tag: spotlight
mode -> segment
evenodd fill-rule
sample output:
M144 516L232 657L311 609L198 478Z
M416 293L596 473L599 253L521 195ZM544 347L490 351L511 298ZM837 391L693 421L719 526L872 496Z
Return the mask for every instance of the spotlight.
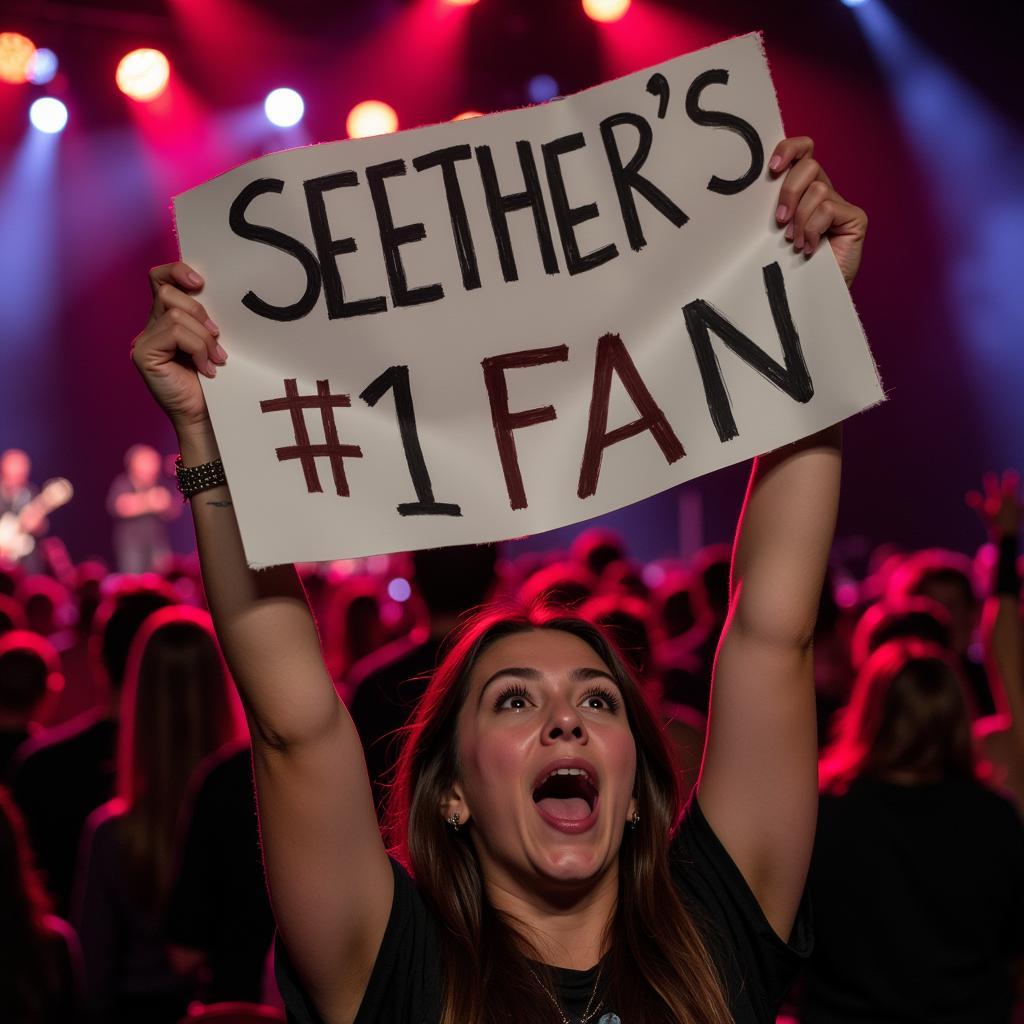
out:
M463 7L472 6L476 4L479 0L445 0L447 5L455 7Z
M868 0L840 0L844 5L851 8L859 7L868 2Z
M29 114L32 125L38 130L47 134L56 134L62 131L66 125L68 118L68 111L64 103L54 97L42 97L32 103Z
M34 84L39 85L49 83L55 77L59 64L56 54L48 48L40 48L35 51L28 64L27 71L28 80Z
M126 95L139 102L147 102L155 99L163 93L168 83L170 71L170 65L164 54L157 50L149 48L142 48L130 52L122 58L117 68L115 79L120 90Z
M472 110L468 110L455 116L452 120L455 121L459 121L481 116L482 116L481 112Z
M628 12L632 0L583 0L582 6L585 13L594 21L605 23L611 23L619 20Z
M304 114L304 101L298 92L290 88L278 88L269 93L264 104L264 109L266 116L271 123L278 127L285 128L294 126L301 120Z
M346 120L346 130L350 139L392 133L398 130L398 117L394 109L385 102L374 100L367 100L358 104L350 111Z
M0 80L12 84L21 84L29 79L29 66L36 49L35 45L28 37L16 32L0 32Z
M387 592L390 598L396 602L403 603L409 599L412 593L411 586L405 578L397 577L390 581L387 588Z
M527 87L528 95L532 103L541 103L552 99L558 95L559 91L558 83L551 75L541 74L535 76L529 80Z

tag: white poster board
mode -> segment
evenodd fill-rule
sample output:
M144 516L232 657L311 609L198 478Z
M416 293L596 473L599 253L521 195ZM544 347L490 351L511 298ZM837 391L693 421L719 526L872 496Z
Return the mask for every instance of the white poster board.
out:
M810 259L794 252L773 219L779 190L765 163L784 133L760 39L749 34L548 104L383 136L306 147L255 159L174 199L182 258L205 277L201 299L218 325L230 362L204 386L250 565L262 566L519 537L591 518L815 432L882 400L878 375L843 280L826 244Z

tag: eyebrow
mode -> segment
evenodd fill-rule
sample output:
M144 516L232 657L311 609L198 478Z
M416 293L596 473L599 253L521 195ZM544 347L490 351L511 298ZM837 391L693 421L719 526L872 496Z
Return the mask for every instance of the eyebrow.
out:
M510 666L498 670L487 679L479 691L478 700L478 710L482 703L484 694L491 684L501 678L509 676L530 681L539 681L543 676L538 670L530 667ZM587 681L598 678L604 678L620 689L619 684L610 673L604 670L586 666L575 668L569 672L569 679L574 682Z

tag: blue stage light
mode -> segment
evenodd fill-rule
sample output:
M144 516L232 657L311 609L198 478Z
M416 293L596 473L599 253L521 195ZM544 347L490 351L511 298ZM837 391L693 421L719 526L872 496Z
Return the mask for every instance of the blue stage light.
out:
M301 120L304 114L304 101L298 92L289 88L279 88L272 91L266 98L264 108L267 119L277 127L285 128L294 126Z
M68 111L65 105L59 100L53 97L44 97L34 101L30 108L30 121L37 130L49 134L55 134L60 132L65 128L68 118Z
M47 84L55 77L59 64L56 54L48 48L39 48L29 62L28 71L28 80L34 84L39 85Z
M559 86L557 82L552 76L545 74L539 74L529 80L527 88L528 95L532 103L541 103L552 99L559 94Z

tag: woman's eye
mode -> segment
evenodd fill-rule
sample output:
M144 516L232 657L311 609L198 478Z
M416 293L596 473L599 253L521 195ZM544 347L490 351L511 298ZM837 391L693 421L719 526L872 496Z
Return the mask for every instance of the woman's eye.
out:
M514 687L505 690L496 697L494 706L495 710L509 710L516 711L525 709L529 704L529 695L525 689L521 687Z
M585 707L595 710L607 710L613 712L617 710L620 704L619 700L610 692L604 689L600 690L592 691L585 695L584 700Z

